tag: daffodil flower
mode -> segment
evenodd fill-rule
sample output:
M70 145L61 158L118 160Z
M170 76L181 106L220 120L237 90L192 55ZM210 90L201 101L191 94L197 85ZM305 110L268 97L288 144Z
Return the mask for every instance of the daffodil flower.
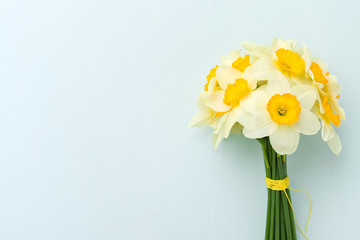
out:
M334 128L334 126L339 126L341 122L340 117L340 116L334 113L330 103L329 100L328 96L323 96L321 104L323 110L318 112L318 116L319 116L321 122L322 128L321 134L323 139L328 145L332 152L338 155L342 149L342 145L339 137Z
M200 95L198 102L199 111L192 119L190 123L190 127L196 126L201 127L207 124L214 128L213 137L213 142L214 148L217 148L222 140L228 137L231 132L241 133L242 125L250 119L254 101L252 101L253 91L257 86L257 80L251 76L250 72L251 66L250 59L250 55L241 56L239 51L233 51L227 56L222 58L222 65L218 66L211 70L208 76L208 81L205 87L205 92Z
M249 74L251 66L247 64L246 55L242 60L234 61L232 67L221 65L217 71L217 80L220 88L225 90L217 91L210 95L207 104L211 108L218 113L215 115L223 117L214 131L215 134L219 134L217 139L214 144L216 148L222 139L220 138L227 138L233 126L238 122L243 126L250 120L253 113L255 113L255 108L257 100L257 91L253 91L257 88L257 80ZM248 65L245 68L244 65Z
M217 82L216 75L216 71L218 67L217 64L215 67L211 69L209 74L207 76L207 82L204 87L204 92L201 93L198 99L197 105L198 105L199 112L194 115L189 124L189 127L203 127L207 125L211 125L214 124L215 120L214 119L215 113L211 108L207 106L206 101L208 98L208 96L219 89Z
M279 93L272 95L272 92L259 90L257 101L257 108L256 112L251 120L247 122L244 126L243 134L249 138L260 138L268 136L273 147L278 154L293 154L297 148L299 142L300 134L311 135L316 134L320 128L319 120L315 114L310 111L314 104L316 99L316 94L314 89L311 85L301 84L291 88L291 91L283 93L279 89Z
M250 54L253 54L259 58L253 65L251 69L252 70L251 75L260 80L267 80L267 90L274 93L279 87L282 92L289 92L291 87L295 84L307 83L308 80L306 79L305 74L309 69L311 61L311 55L306 45L298 49L296 47L297 43L295 41L291 40L286 41L281 39L275 38L269 48L267 48L248 42L242 43L243 47L248 50Z
M345 114L343 109L339 105L336 97L332 96L331 94L327 94L321 91L321 102L317 106L319 107L314 108L321 122L322 128L321 134L323 139L328 145L334 154L338 155L342 149L342 145L339 137L336 131L335 132L335 127L337 127L341 124L341 120L345 120Z
M339 154L342 148L342 145L339 137L334 128L340 126L341 120L345 120L345 112L340 106L338 102L342 88L338 83L336 77L328 72L328 68L327 64L318 58L314 58L308 71L308 75L312 79L314 87L315 87L317 96L317 104L315 110L320 120L322 128L321 134L323 139L328 145L334 154Z

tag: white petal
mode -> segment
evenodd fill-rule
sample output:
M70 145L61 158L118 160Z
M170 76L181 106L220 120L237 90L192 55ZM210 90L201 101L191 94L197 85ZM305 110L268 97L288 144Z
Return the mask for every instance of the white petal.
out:
M248 76L257 80L267 80L268 82L268 90L272 93L285 93L290 92L290 84L288 80L278 69L273 59L269 57L262 57L246 69L246 76Z
M328 91L332 96L336 96L340 94L342 90L342 86L335 82L329 82L327 85Z
M217 79L218 78L214 77L209 81L208 90L208 94L210 94L214 92L215 90L215 85L217 81Z
M290 92L290 83L288 79L279 71L278 70L274 70L269 74L268 79L267 90L269 94L273 95L277 93L281 93L281 94Z
M333 137L332 128L333 128L332 126L329 122L322 120L321 121L322 127L321 136L322 134L322 139L325 141L327 141Z
M327 73L328 71L328 65L324 62L320 60L318 61L321 63L318 63L320 67L323 71L323 73Z
M212 142L214 149L217 149L220 143L223 139L222 135L220 134L216 134L214 133L212 138Z
M302 57L305 62L305 72L307 72L310 67L311 63L311 54L307 46L305 45L307 44L303 44L303 53L301 57Z
M239 71L234 68L227 66L226 66L223 65L218 67L216 74L218 82L221 88L224 90L227 88L228 84L232 84L236 82L234 81L239 78L242 78L243 74Z
M270 115L267 110L259 110L253 117L249 122L244 125L244 128L243 133L246 137L251 138L261 138L267 136L268 136L274 133L278 127L278 123L277 125L271 118Z
M306 71L306 73L311 80L314 80L314 76L311 70L307 70L309 71Z
M271 54L273 58L277 58L276 53L277 50L282 48L287 49L293 50L296 47L297 43L293 40L285 40L277 38L275 38L272 43L270 48L271 50Z
M255 78L259 80L268 80L269 74L272 73L273 70L277 68L272 58L268 57L262 57L250 65L247 69L248 74Z
M249 68L250 67L246 68L243 74L243 77L247 82L250 89L253 90L257 88L257 78L254 78L251 74Z
M307 135L313 135L317 133L320 129L320 124L319 120L314 113L307 109L302 109L300 114L299 116L299 120L295 123L292 126L293 129L298 132Z
M238 123L235 123L230 132L230 134L231 134L235 135L233 134L240 135L242 133L243 127L243 126Z
M257 45L256 43L250 42L242 42L241 45L250 53L254 56L259 57L269 56L270 54L270 47L266 45Z
M231 110L227 116L226 120L223 125L221 129L220 128L220 133L224 138L228 138L229 135L232 128L237 121L236 114L236 113L233 109L232 112Z
M295 41L292 40L291 42L283 40L283 39L276 38L272 41L271 48L273 52L274 50L274 52L279 49L282 48L286 49L290 49L291 51L292 47L292 43Z
M338 83L337 77L335 75L329 74L330 75L326 76L326 78L329 82L330 83ZM323 74L326 75L327 71L324 71L323 69Z
M337 155L341 152L342 148L341 140L340 140L339 136L335 131L334 129L333 133L334 135L329 141L328 139L327 143L329 147L332 151L333 153Z
M300 134L294 131L287 125L284 124L279 126L277 130L271 135L270 136L270 141L272 146L277 153L282 155L286 154L290 154L294 153L297 148L299 142Z
M265 109L269 98L267 94L264 90L264 88L260 88L256 90L251 92L250 93L247 97L243 98L240 102L240 106L246 111L252 114L254 114L258 111L262 109Z
M221 131L223 127L223 126L227 119L229 114L231 113L228 113L230 112L226 113L220 117L219 118L219 119L216 126L214 128L214 132L215 134L219 134Z
M207 106L216 111L217 112L225 112L231 109L231 106L227 105L223 103L224 95L224 91L218 91L209 95L207 99Z
M340 117L341 119L345 121L346 119L346 117L344 109L340 107L340 106L336 98L332 97L332 106L336 114L337 113Z
M316 93L315 88L311 85L304 84L300 84L291 88L291 92L295 95L300 103L301 108L310 109L311 109L315 102L316 98Z
M249 113L243 110L244 109L240 106L237 107L233 110L235 113L236 120L242 125L244 126L245 125L252 120L253 115L252 115Z
M241 43L242 47L251 52L251 51L255 51L257 49L258 45L256 43L248 41L245 41Z
M196 127L203 127L207 125L209 120L211 116L212 115L205 115L199 112L200 113L195 114L191 120L189 124L189 128Z
M208 124L213 114L213 111L206 105L206 101L208 98L208 94L204 92L202 93L201 93L198 99L197 103L199 111L198 113L194 115L189 124L189 127L203 127Z
M230 66L231 67L233 62L237 60L241 55L241 50L232 50L228 56L225 56L221 58L222 62L222 65Z

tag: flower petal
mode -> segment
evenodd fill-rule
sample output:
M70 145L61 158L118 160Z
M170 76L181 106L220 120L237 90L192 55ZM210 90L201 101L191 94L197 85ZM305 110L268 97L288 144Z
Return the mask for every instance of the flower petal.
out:
M196 127L205 127L208 123L208 121L211 116L208 116L203 114L199 112L200 113L196 113L191 120L189 124L189 128Z
M332 96L331 95L332 106L335 112L335 113L339 115L341 119L345 121L346 119L346 117L344 109L341 107L340 106L336 98Z
M268 89L269 89L271 93L285 93L290 92L290 84L288 80L278 69L273 59L269 57L262 57L246 69L245 74L248 78L252 78L258 80L267 80L268 82Z
M227 118L230 113L231 112L228 112L226 113L220 117L219 116L219 120L218 120L216 125L214 125L214 132L215 134L219 134L221 131L225 122L226 122Z
M302 47L303 52L301 57L302 57L305 63L305 71L306 73L309 69L311 64L311 54L306 44L303 44L303 49Z
M232 50L228 56L225 56L221 58L222 62L222 65L230 66L231 67L233 62L237 60L241 55L241 50Z
M292 128L293 129L298 132L307 135L313 135L317 133L320 129L320 124L319 120L314 113L307 109L302 109L299 116L299 120L291 126Z
M244 126L240 125L240 123L236 122L238 123L235 123L230 132L230 134L240 135L242 133L243 127Z
M249 113L245 111L244 110L241 106L237 106L239 107L234 108L234 110L233 110L235 114L236 121L240 123L240 124L244 126L245 125L249 122L251 121L253 116Z
M284 125L279 125L278 129L271 135L270 136L270 141L272 146L277 153L282 155L286 154L290 154L294 153L297 148L299 142L300 134L294 131L290 128L290 126L283 124Z
M224 139L221 134L218 134L214 133L212 138L212 142L214 149L217 149L221 141Z
M203 127L207 125L213 114L213 111L206 105L206 101L208 97L207 93L201 93L198 99L197 103L199 111L199 112L194 115L189 124L189 127Z
M207 106L217 112L225 112L231 109L231 106L227 105L223 103L224 95L225 94L224 91L218 91L209 95L207 99Z
M209 82L208 88L208 92L206 93L210 94L214 92L215 92L215 86L217 82L217 78L215 77L213 77Z
M261 138L267 136L268 136L274 133L278 127L278 123L277 125L271 118L270 115L267 110L260 110L255 114L251 120L251 121L247 122L244 126L243 134L247 137L250 138Z
M301 108L310 109L312 108L315 102L316 98L316 93L315 88L311 85L304 84L300 84L291 88L291 92L295 95L300 103Z
M332 127L333 128L331 124L328 122L322 119L321 121L322 127L321 136L322 134L322 138L325 142L326 141L330 140L333 136L332 129L333 131Z
M270 48L271 48L271 53L274 58L276 58L277 57L275 52L279 49L281 48L288 49L292 50L292 49L294 46L294 40L285 40L277 38L273 38L275 39L273 40Z
M256 90L251 92L250 93L247 97L243 98L240 102L240 106L246 111L252 114L254 114L258 111L262 109L266 109L267 103L269 99L268 95L267 94L264 90L265 90L265 87L261 87Z
M275 68L276 70L276 65L271 57L262 57L250 65L247 69L248 74L255 78L259 80L268 80L269 73L271 73Z
M268 79L267 90L269 94L273 95L277 93L281 93L281 94L290 92L290 83L288 79L279 71L277 70L273 70L273 71L269 73Z
M230 111L223 125L220 130L220 134L225 138L229 138L228 137L232 128L237 121L236 115L236 111L232 110L233 111Z
M222 65L218 67L216 74L218 82L221 88L224 90L227 88L228 84L232 84L236 82L234 81L239 78L242 78L243 74L239 71L234 68L227 66Z
M247 82L250 89L253 90L257 88L257 79L252 76L250 72L249 67L247 68L246 69L243 74L243 77Z
M241 45L250 53L254 56L258 57L269 56L270 54L270 47L266 45L257 45L256 43L250 42L246 41L248 42L242 42Z
M337 155L341 152L342 148L341 140L340 140L339 136L335 131L334 129L333 131L333 137L329 140L327 142L328 145L330 149L331 149L333 153Z
M329 95L336 96L340 94L342 90L342 86L338 84L339 83L332 81L333 82L328 81L330 82L326 85L327 89L327 92L331 94Z

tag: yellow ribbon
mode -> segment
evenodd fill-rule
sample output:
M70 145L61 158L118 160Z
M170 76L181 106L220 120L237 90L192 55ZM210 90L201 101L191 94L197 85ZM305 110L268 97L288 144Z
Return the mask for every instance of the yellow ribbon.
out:
M301 190L297 190L289 187L289 180L288 175L287 177L281 180L274 180L266 177L266 184L269 189L277 191L283 191L285 194L293 212L296 223L299 230L306 239L309 240L309 238L304 234L307 233L309 222L311 217L312 209L312 201L310 196L308 193L308 192ZM308 219L306 227L305 233L303 232L299 226L297 219L296 219L294 210L292 204L286 191L286 189L289 189L298 192L302 192L306 193L310 201L310 210Z

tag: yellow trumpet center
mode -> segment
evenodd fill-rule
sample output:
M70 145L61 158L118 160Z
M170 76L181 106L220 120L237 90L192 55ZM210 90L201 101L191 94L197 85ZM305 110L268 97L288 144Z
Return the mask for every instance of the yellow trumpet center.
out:
M208 89L210 81L210 80L216 76L216 71L218 67L218 65L215 66L215 67L211 69L209 74L208 74L206 78L207 78L207 82L204 87L204 89L206 92L210 89Z
M276 54L278 59L276 63L277 63L278 68L282 71L291 75L297 75L302 73L305 69L305 62L299 55L299 54L293 51L287 49L281 48L276 51Z
M335 126L339 126L341 121L340 118L340 116L334 113L328 100L329 100L327 96L324 96L322 100L322 104L324 108L324 112L323 117L328 121L332 122Z
M241 99L242 99L247 96L250 92L251 90L248 85L248 83L245 79L241 78L238 79L237 78L234 84L228 84L227 89L226 87L224 98L223 100L224 104L234 106L232 107L239 105Z
M328 83L328 81L325 77L322 72L322 70L318 64L314 62L313 61L310 67L310 71L311 70L314 76L314 81L317 82L324 84Z
M295 96L289 93L287 93L282 95L278 94L272 96L267 105L267 109L271 116L272 120L279 124L284 124L291 125L298 121L301 110L300 103Z
M242 58L243 57L240 57L235 61L232 63L232 67L240 71L240 72L244 72L247 67L250 66L250 55L246 55Z

